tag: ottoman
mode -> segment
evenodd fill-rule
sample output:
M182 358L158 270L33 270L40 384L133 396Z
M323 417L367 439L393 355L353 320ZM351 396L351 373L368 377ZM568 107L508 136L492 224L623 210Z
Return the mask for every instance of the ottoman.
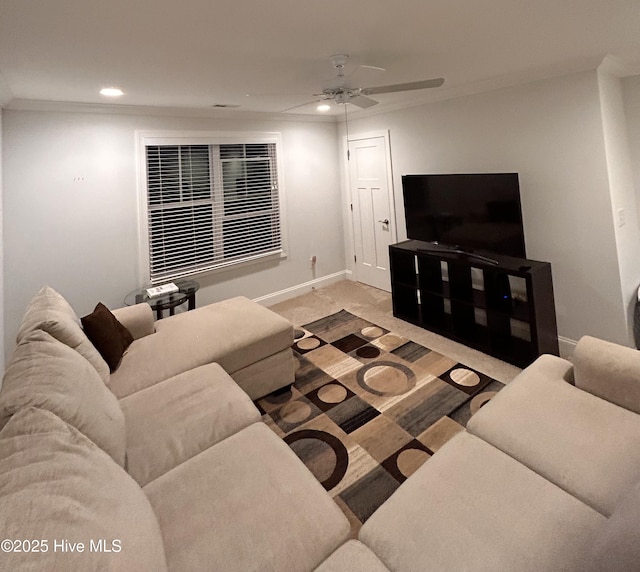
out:
M118 369L110 375L109 387L119 399L184 372L209 363L218 363L253 400L257 399L294 382L294 365L291 347L293 343L293 326L289 321L268 309L243 297L237 297L163 319L146 329L154 332L135 339L125 354ZM140 325L141 318L153 321L153 315L148 304L141 304L113 312L127 328L129 323L136 324L136 331L146 332Z

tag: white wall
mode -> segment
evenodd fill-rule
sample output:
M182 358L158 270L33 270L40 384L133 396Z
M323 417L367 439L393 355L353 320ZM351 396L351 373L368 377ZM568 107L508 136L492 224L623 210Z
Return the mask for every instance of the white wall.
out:
M636 217L640 219L640 76L633 76L622 79L622 91L629 146L630 159L636 202ZM636 255L634 263L636 266L640 267L639 257Z
M7 280L5 295L6 352L12 351L16 329L28 301L42 285L47 284L61 291L80 316L90 312L98 300L110 307L121 307L125 295L139 286L138 226L135 151L137 130L267 131L282 133L284 157L284 181L287 204L288 257L278 262L265 262L200 278L201 288L197 295L198 306L239 294L254 298L289 289L345 270L340 185L336 143L337 129L335 123L258 119L167 117L104 113L4 110L5 229L4 251ZM315 272L310 268L309 257L318 256Z
M622 90L629 145L632 173L637 200L638 216L640 216L640 76L635 76L622 79Z
M389 128L392 148L397 223L399 239L406 237L402 199L401 175L410 173L519 172L527 252L529 258L552 262L559 335L570 342L587 333L624 344L629 344L626 302L623 297L618 261L604 140L597 72L593 71L528 84L353 120L349 127L350 135Z
M629 336L628 344L634 345L633 332L633 312L640 282L640 265L639 261L640 237L637 204L632 172L627 124L623 98L622 83L619 77L608 71L608 62L606 59L597 71L600 95L603 130L613 218L612 222L616 238L617 252L623 300L626 305L626 314Z

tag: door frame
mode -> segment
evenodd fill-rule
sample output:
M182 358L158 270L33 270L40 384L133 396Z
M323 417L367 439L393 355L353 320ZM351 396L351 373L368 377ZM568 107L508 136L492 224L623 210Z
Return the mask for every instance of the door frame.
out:
M343 136L343 161L344 177L346 184L346 220L348 221L349 251L347 269L347 275L351 274L351 279L358 282L357 269L357 265L354 260L355 254L355 231L353 217L353 212L351 208L353 202L351 182L350 162L348 158L349 142L382 137L384 140L388 195L389 199L390 232L390 236L392 243L398 242L397 233L395 195L393 179L392 159L390 141L390 131L387 129L360 133L350 133Z

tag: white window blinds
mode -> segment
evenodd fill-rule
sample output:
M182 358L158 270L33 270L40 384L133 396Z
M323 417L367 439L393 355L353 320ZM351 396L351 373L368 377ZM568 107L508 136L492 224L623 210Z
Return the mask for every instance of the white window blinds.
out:
M282 252L280 211L275 143L242 143L213 145L146 145L148 231L149 235L149 266L151 282L155 283L186 276Z

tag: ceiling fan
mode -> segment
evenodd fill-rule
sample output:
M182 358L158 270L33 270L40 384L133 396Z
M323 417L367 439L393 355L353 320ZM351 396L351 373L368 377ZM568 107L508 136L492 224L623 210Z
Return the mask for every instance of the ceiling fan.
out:
M439 87L444 84L444 78L437 78L413 82L373 87L356 87L351 84L350 79L358 69L372 69L380 71L386 71L382 68L373 66L359 65L350 76L345 76L345 67L349 57L346 53L330 56L330 61L337 74L332 82L323 88L322 92L314 95L318 101L333 101L338 104L345 104L350 103L363 109L371 107L379 103L369 96L374 95ZM284 110L288 111L309 104L303 104Z

